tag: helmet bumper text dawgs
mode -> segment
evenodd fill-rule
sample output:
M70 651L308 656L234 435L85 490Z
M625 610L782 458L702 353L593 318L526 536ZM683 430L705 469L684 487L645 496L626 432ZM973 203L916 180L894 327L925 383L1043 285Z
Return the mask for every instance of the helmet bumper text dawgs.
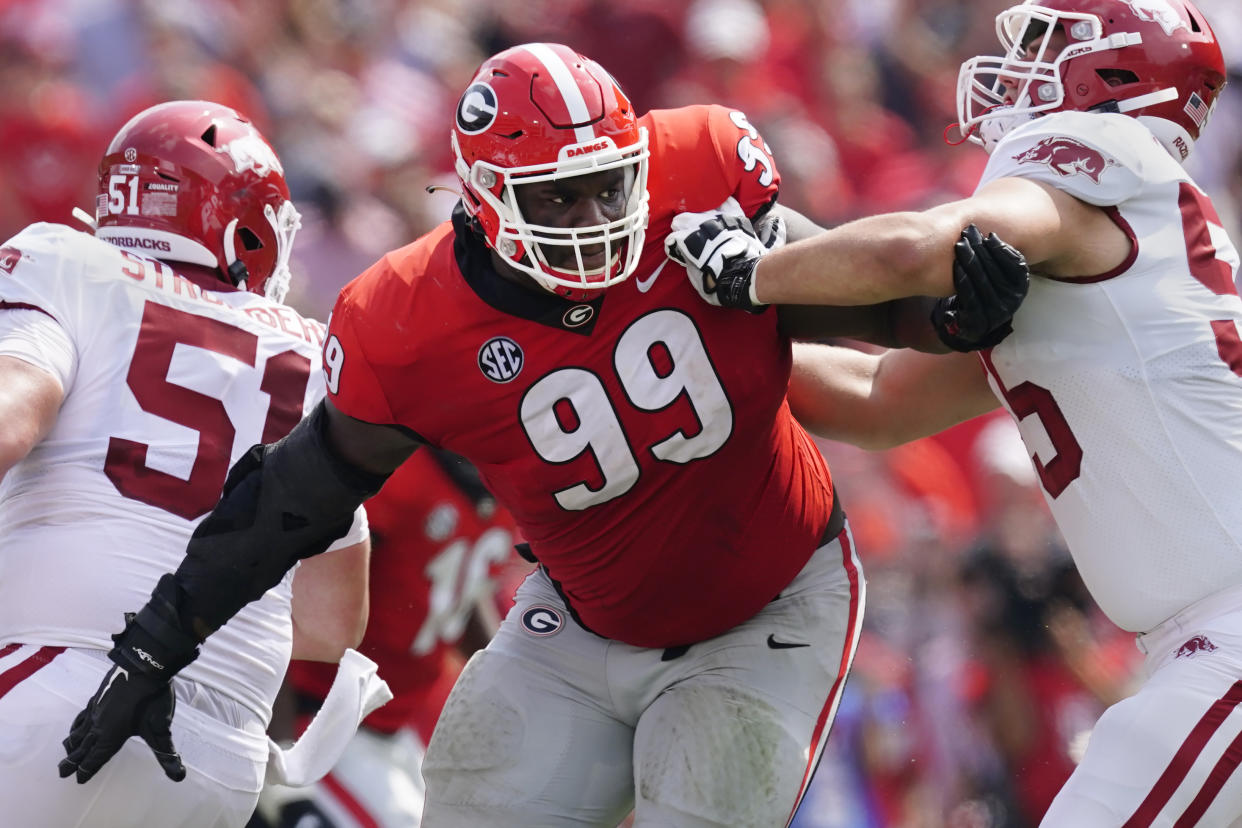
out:
M533 43L511 48L484 62L458 103L451 140L456 158L456 170L465 188L464 207L481 225L490 246L512 267L533 277L544 289L577 300L628 278L639 264L648 216L648 149L646 129L640 128L631 104L612 77L600 65L560 44ZM622 217L602 224L567 228L532 224L521 214L515 191L516 186L557 180L624 168L627 191ZM603 265L588 268L585 257L603 246ZM548 255L567 249L573 251L572 266L563 265L564 256Z
M205 101L176 101L153 106L133 117L112 139L100 164L96 211L97 237L128 247L137 247L154 258L218 268L224 282L282 302L290 281L288 262L300 217L291 201L281 165L273 149L248 119L228 107Z
M1208 119L1226 79L1223 56L1208 22L1189 0L1030 0L999 13L995 28L1006 53L1001 57L975 57L962 64L957 85L958 122L964 135L990 149L1008 128L1039 114L1062 110L1119 112L1140 118L1176 159L1185 160ZM1026 48L1045 32L1049 34L1030 56ZM1064 36L1063 46L1053 43L1053 32Z

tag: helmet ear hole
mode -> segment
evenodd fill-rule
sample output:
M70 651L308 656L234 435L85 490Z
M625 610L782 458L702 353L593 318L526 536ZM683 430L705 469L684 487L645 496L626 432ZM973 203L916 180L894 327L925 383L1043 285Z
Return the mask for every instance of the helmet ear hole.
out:
M237 231L245 250L252 251L260 249L264 246L260 237L247 227L240 227Z
M1139 76L1133 71L1116 68L1110 68L1106 69L1097 69L1096 73L1104 82L1110 86L1115 87L1133 83L1138 83L1140 80Z

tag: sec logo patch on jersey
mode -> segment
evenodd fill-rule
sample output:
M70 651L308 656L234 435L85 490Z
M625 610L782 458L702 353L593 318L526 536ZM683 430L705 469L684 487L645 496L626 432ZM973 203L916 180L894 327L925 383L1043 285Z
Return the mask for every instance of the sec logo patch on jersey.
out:
M544 605L535 605L526 610L522 616L522 625L527 632L537 636L547 636L552 635L559 631L563 625L563 616L560 610Z
M478 365L481 371L489 380L499 383L506 383L516 378L521 371L524 363L524 355L520 346L509 337L500 336L489 339L478 351Z

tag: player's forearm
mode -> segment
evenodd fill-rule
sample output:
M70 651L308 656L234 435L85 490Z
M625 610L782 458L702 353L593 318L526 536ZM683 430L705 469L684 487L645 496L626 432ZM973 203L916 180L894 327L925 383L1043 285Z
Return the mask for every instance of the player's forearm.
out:
M806 340L845 338L857 340L889 348L909 348L934 353L944 353L948 351L937 335L931 321L931 311L937 300L930 297L909 297L875 305L842 306L780 305L776 308L782 333L794 339Z
M755 294L761 303L803 305L870 305L914 295L947 296L953 292L952 268L953 246L961 231L942 214L920 213L896 213L862 219L770 252L755 266Z
M827 439L847 442L869 450L883 450L930 435L997 407L976 356L968 354L931 355L908 350L889 351L877 356L845 348L798 343L794 347L794 364L789 387L789 403L796 418L811 432Z

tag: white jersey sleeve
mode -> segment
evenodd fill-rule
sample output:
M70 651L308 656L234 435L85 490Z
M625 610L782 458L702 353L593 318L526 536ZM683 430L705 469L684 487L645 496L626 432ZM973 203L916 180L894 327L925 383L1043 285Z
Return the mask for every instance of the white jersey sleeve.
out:
M0 299L0 355L20 359L41 369L55 377L64 391L70 388L76 371L77 357L72 342L66 332L54 318L39 310L17 308L10 305L6 308Z
M0 260L0 316L16 309L3 340L12 344L23 337L49 346L49 364L57 362L56 349L73 358L64 401L52 431L0 482L0 641L107 649L128 612L144 604L159 576L178 567L194 527L215 505L229 468L252 444L273 441L288 432L324 395L320 357L324 326L262 297L242 291L205 289L159 262L61 225L36 224L4 244ZM219 690L266 722L290 655L290 575L215 633L180 677ZM349 538L365 538L365 522L360 519Z
M1103 610L1123 629L1144 632L1207 595L1242 583L1242 500L1235 495L1242 464L1242 305L1237 288L1238 254L1209 199L1139 121L1124 115L1068 112L1044 116L1012 132L994 151L983 182L1012 175L1041 181L1101 207L1131 242L1130 256L1110 272L1055 279L1034 272L1028 297L1013 319L1013 333L982 357L994 390L1018 424L1053 513L1087 585Z
M332 551L357 544L369 537L369 521L364 507L360 506L356 511L349 531L343 536L331 544L328 551Z

